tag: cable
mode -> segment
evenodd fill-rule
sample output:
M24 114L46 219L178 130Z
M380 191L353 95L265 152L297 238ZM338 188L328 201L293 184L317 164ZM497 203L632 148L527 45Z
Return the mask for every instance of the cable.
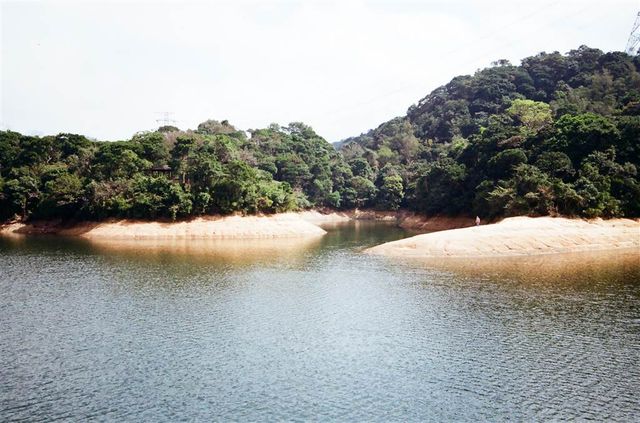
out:
M512 46L527 36L564 20L569 16L579 16L589 9L591 5L587 5L577 11L573 11L558 18L544 25L536 27L534 31L528 32L517 39L495 46L470 60L465 61L456 65L460 68L475 62L507 46ZM419 86L419 83L410 83L393 90L373 97L369 99L335 111L327 113L324 115L335 114L342 115L340 112L348 110L377 102L383 99L415 87ZM527 20L535 16L551 7L558 5L560 1L555 1L539 8L535 11L513 20L508 24L503 26L496 30L482 36L477 40L484 40L500 34L501 31L523 21ZM464 48L460 49L455 49L441 55L440 58L446 57L464 50ZM334 122L342 117L338 116L329 122Z

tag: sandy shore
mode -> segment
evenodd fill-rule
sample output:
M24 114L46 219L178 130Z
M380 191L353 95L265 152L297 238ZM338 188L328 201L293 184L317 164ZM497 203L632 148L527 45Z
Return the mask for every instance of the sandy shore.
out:
M418 258L467 257L489 257L516 256L621 249L637 249L640 255L640 221L628 219L596 220L589 221L574 219L543 217L538 218L516 217L507 219L495 224L449 230L420 235L405 239L384 244L365 250L368 253L395 257Z
M240 239L298 237L315 236L324 234L323 225L338 224L354 220L370 220L392 222L403 227L425 232L471 225L473 220L466 218L427 217L404 211L378 211L357 209L344 211L312 210L263 216L207 216L181 222L118 220L113 219L101 222L86 222L66 223L58 221L40 221L0 225L0 235L32 235L51 234L69 236L78 236L93 239Z
M7 235L51 234L69 236L78 236L90 239L250 239L321 236L327 232L317 225L324 221L331 222L346 218L336 215L324 215L314 212L304 212L302 213L287 213L268 216L246 216L204 217L182 222L152 222L125 220L112 220L101 222L83 222L71 225L52 222L14 223L0 227L0 233Z

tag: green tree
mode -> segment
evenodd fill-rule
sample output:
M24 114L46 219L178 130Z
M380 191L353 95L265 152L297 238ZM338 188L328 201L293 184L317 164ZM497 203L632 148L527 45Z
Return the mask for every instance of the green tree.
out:
M39 211L42 216L70 217L78 214L82 205L84 197L84 185L82 180L75 174L64 173L46 182L44 186L42 202L39 207Z
M501 178L509 175L512 173L516 166L527 162L527 156L523 149L516 148L514 149L507 149L498 153L490 159L488 163L490 171L495 177Z
M507 110L508 113L515 118L517 122L521 125L520 130L524 136L531 136L536 134L542 128L552 123L551 107L546 103L525 99L515 99Z
M383 176L381 185L378 194L378 199L377 203L378 207L387 210L396 210L399 208L404 196L404 191L403 182L401 176L397 174L388 174L390 175Z
M374 173L369 163L366 159L362 158L354 158L348 162L351 169L353 175L371 180L373 179Z
M620 135L616 126L609 118L591 113L587 113L574 116L570 115L565 115L559 118L555 123L557 135L551 146L564 152L575 162L579 162L591 152L595 150L604 150L618 141Z
M534 165L544 172L551 176L565 179L573 176L575 172L570 158L565 154L561 152L551 151L546 151L539 155Z
M353 198L349 198L350 202L356 207L360 208L365 206L369 204L375 197L377 193L377 190L374 184L368 179L361 176L354 176L350 182L350 186L353 191L348 193L353 195Z
M6 175L11 168L13 167L16 160L20 153L20 139L21 135L19 133L10 131L0 131L0 175Z
M41 193L39 187L39 180L34 176L26 168L19 168L14 170L10 176L6 181L4 185L4 198L8 207L3 211L7 217L12 217L17 213L24 221L32 213L34 206L38 203Z
M150 162L155 166L165 164L169 161L169 150L166 139L162 133L159 131L157 132L149 132L139 133L133 136L132 140L132 144L139 146L138 150L138 154L141 158Z
M418 204L419 210L429 213L457 213L467 208L468 202L464 190L465 182L467 175L467 171L465 166L456 162L450 158L443 158L431 166L427 172L418 182L416 195L418 200Z

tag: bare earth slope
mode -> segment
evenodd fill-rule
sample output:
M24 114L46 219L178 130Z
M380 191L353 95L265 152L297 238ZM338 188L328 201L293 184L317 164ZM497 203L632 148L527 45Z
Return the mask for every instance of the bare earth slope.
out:
M368 253L389 256L415 258L444 257L514 256L619 249L637 249L640 254L640 221L628 219L596 220L589 221L574 219L543 217L538 218L516 217L507 219L495 224L436 232L387 243L365 250Z

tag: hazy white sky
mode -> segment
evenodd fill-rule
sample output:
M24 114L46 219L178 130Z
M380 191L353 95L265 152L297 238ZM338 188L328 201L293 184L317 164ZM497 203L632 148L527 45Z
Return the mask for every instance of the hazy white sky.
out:
M208 1L13 2L1 0L0 126L33 135L74 132L109 140L129 138L135 131L157 128L158 112L171 111L180 129L193 128L206 119L227 119L241 129L264 127L272 122L304 121L331 142L357 134L405 112L409 106L456 75L469 74L503 57L517 64L521 58L543 51L567 51L584 44L607 51L624 49L635 16L640 9L640 0L507 0L469 1L462 0Z

